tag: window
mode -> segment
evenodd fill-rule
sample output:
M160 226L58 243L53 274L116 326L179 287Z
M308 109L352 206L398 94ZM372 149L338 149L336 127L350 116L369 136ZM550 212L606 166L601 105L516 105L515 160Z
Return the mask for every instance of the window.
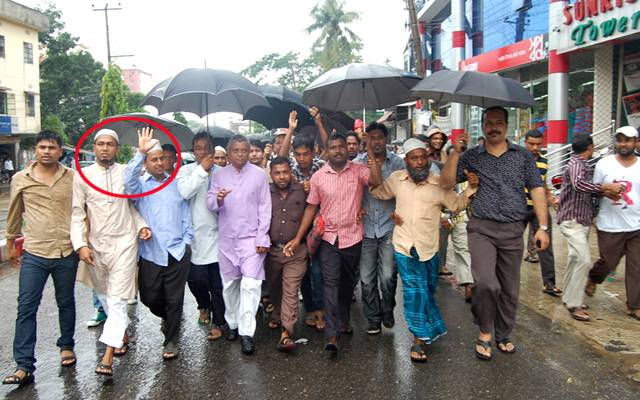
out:
M8 113L8 97L6 92L2 91L0 91L0 114L5 115L9 114Z
M25 103L26 115L29 116L34 117L35 115L35 97L33 94L25 93Z
M0 58L5 58L5 37L1 35L0 36Z
M29 64L33 64L33 45L30 43L25 42L23 43L24 53L24 63Z

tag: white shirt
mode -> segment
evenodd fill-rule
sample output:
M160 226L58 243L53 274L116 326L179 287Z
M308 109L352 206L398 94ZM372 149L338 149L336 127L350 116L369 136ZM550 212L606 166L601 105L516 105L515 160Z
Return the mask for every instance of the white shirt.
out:
M630 232L640 230L640 158L636 158L636 162L629 167L625 167L616 160L615 155L609 155L599 161L596 165L593 180L594 183L599 184L616 182L626 184L627 190L622 195L621 199L615 202L605 197L600 200L600 209L596 221L596 225L599 230L612 233L621 232Z
M14 167L11 159L6 159L4 163L4 169L8 171L13 171L14 169Z
M191 263L198 265L205 265L218 262L218 216L207 209L206 203L210 180L210 175L198 163L191 163L181 167L178 172L176 179L179 193L184 199L188 200L192 215L194 239L192 245ZM220 169L214 165L211 171L211 175Z

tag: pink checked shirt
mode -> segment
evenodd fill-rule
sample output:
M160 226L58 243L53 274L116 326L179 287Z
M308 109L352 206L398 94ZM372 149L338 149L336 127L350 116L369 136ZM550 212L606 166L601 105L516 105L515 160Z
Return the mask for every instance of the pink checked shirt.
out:
M338 248L342 249L350 247L362 241L364 232L362 222L356 221L361 207L364 187L368 185L369 175L369 168L365 165L353 163L349 160L346 166L340 173L336 173L328 163L315 173L310 180L311 187L307 203L319 206L320 212L325 222L325 231L322 239L334 245L338 240Z

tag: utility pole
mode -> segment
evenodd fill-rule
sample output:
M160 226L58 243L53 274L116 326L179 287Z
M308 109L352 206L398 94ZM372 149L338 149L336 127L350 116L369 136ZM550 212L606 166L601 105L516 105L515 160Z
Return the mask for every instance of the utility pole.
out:
M112 55L111 57L110 42L109 27L108 12L111 11L122 10L119 2L117 7L109 8L108 2L107 4L106 2L104 8L96 8L92 3L93 11L103 11L105 16L106 33L107 49L107 54L108 60L107 67L111 63Z
M419 76L424 77L425 73L423 66L422 49L415 4L415 0L405 0L406 6L409 12L412 42L415 61L416 71Z

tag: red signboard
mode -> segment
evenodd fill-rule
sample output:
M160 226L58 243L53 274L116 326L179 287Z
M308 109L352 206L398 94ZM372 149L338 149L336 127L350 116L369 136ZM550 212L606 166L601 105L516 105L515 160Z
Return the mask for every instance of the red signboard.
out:
M521 66L548 58L548 39L547 34L543 34L526 39L511 45L487 52L471 58L461 61L459 70L484 72L489 73L501 71Z

